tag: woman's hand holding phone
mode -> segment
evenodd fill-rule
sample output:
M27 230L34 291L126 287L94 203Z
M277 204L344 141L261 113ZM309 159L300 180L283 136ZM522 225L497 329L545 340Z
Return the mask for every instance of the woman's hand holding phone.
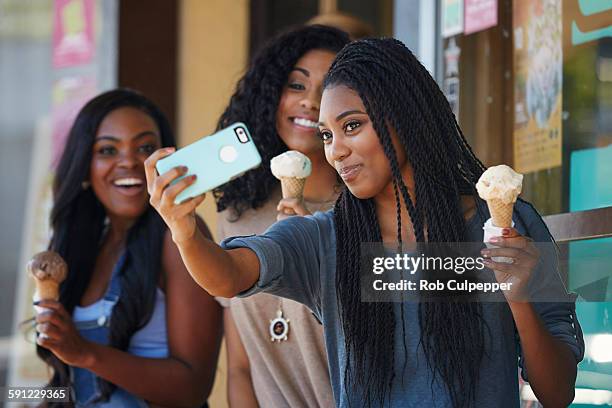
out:
M175 204L175 199L177 195L195 182L197 176L193 175L185 178L171 185L174 180L184 175L189 170L185 167L176 167L160 176L157 172L156 167L157 161L173 153L176 148L165 148L155 151L145 162L145 171L146 175L148 192L150 196L150 203L160 215L171 231L173 240L177 245L194 237L196 230L196 219L195 208L205 200L205 194L188 199L179 204Z

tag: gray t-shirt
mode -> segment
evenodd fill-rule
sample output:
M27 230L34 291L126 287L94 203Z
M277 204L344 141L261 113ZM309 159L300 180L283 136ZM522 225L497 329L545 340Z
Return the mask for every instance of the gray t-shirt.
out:
M260 262L260 278L252 288L240 295L247 296L260 292L264 292L288 298L308 305L323 323L332 385L337 407L361 406L359 390L346 390L344 386L344 369L346 361L343 333L339 318L336 290L336 242L333 211L306 217L293 217L275 224L262 235L256 236L228 238L221 245L227 249L247 247L256 253ZM483 303L483 314L492 334L482 362L475 400L475 407L519 407L517 369L524 366L520 353L520 346L512 315L507 303ZM441 380L432 381L433 374L426 362L424 352L419 344L418 303L394 303L395 318L400 320L400 307L404 308L406 331L405 340L408 352L406 370L396 369L396 375L392 386L390 407L451 407L450 398ZM575 314L575 304L569 301L562 303L538 303L534 305L546 327L554 337L568 345L579 363L585 350L582 333ZM538 242L550 242L547 229L535 211L524 202L517 202L513 219L517 230ZM484 222L488 216L488 210L482 209L467 224L469 242L482 242ZM402 330L395 330L395 348L396 362L404 362ZM560 281L547 283L562 285Z

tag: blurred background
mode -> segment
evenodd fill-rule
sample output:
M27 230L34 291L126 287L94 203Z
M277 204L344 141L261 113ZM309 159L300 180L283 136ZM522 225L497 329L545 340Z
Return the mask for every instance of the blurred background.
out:
M181 146L213 132L216 123L249 59L268 38L292 25L315 21L378 36L393 36L403 41L419 58L442 88L478 157L488 166L505 163L526 175L523 197L535 204L562 245L562 267L567 286L579 294L578 315L585 332L587 352L579 373L574 407L612 405L612 265L612 219L612 0L146 0L0 0L0 367L0 385L39 385L45 382L45 371L18 323L32 316L30 283L25 274L25 264L32 254L46 247L49 236L47 222L51 203L50 186L53 170L76 112L94 95L117 86L135 88L155 101L171 120ZM225 358L222 353L210 406L225 406ZM199 211L215 232L215 209L210 199ZM524 406L536 405L528 385L522 384L521 394ZM582 267L587 258L598 262L596 269Z

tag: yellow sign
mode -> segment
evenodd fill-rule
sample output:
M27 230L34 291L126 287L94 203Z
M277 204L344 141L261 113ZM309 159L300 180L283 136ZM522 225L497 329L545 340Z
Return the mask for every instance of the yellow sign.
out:
M515 0L513 4L514 59L514 103L515 109L514 132L514 167L518 172L527 173L562 166L562 72L563 68L562 47L562 2L554 0Z

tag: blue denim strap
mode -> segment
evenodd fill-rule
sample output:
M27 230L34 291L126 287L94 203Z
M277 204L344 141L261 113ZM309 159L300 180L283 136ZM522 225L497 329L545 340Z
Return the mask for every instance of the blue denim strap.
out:
M121 291L121 283L120 279L121 273L125 265L127 257L127 253L125 250L121 255L112 272L111 279L106 292L103 299L116 303L120 297Z
M85 321L75 322L77 329L84 338L99 344L108 344L110 320L110 316L104 314L108 307L105 303L112 305L110 313L112 316L112 310L119 299L121 292L121 285L120 278L127 256L126 252L123 252L113 269L110 282L103 298L98 301L103 303L102 314L95 319ZM100 397L101 393L98 383L98 377L92 372L88 370L75 367L70 367L71 375L73 381L77 407L90 405L94 401Z

